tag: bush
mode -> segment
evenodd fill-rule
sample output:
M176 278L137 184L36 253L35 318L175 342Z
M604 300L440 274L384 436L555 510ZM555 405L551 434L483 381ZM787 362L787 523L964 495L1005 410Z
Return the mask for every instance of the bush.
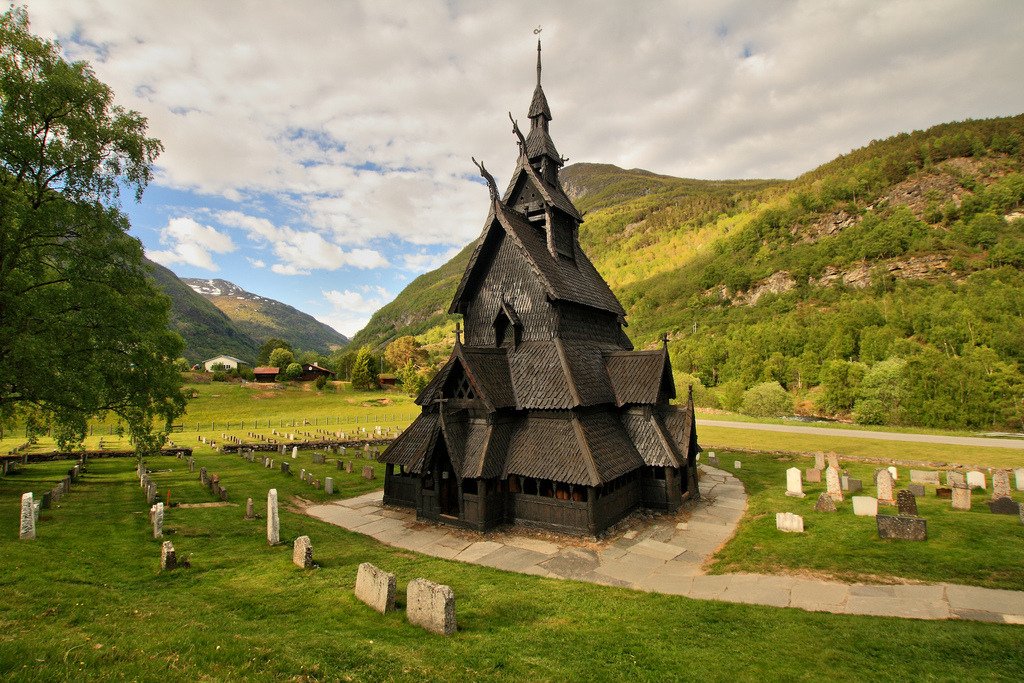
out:
M759 384L744 392L742 400L742 412L748 415L758 417L778 417L791 414L793 409L793 400L789 393L777 382L772 381Z
M744 393L744 387L742 383L734 380L719 385L714 391L717 401L721 408L727 411L734 412L739 411L742 405Z
M298 380L302 373L302 366L297 363L293 362L287 366L283 374L286 380Z
M327 380L326 376L320 375L315 379L314 385L317 390L323 390L327 384Z
M217 382L228 382L228 373L219 370L212 373L212 381Z

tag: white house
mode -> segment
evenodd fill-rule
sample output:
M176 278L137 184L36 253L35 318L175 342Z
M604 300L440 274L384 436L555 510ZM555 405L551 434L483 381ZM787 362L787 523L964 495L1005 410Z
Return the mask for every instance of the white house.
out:
M240 365L246 365L245 362L237 358L225 355L220 355L203 362L204 367L207 372L211 372L215 366L222 366L228 369L235 369Z

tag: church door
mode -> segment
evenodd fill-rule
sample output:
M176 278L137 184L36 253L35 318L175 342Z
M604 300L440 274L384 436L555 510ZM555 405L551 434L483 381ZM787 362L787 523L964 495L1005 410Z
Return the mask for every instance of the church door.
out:
M439 479L439 490L438 501L440 514L455 517L459 517L459 485L450 461L446 456L442 455L437 464L437 471Z

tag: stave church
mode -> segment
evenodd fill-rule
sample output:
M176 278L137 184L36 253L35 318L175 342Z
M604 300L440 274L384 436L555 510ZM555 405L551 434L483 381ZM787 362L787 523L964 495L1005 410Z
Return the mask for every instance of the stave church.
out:
M541 84L540 45L538 41L537 82L529 108L530 129L525 136L513 120L513 131L518 143L518 160L507 191L502 196L482 163L477 164L490 190L488 217L448 312L462 315L466 338L457 324L453 355L416 399L422 413L379 457L386 465L384 504L415 508L418 518L481 531L505 524L522 524L571 534L596 536L639 507L673 512L686 500L699 498L695 461L699 450L691 393L678 406L666 338L656 350L635 350L625 333L625 310L580 247L579 230L583 217L560 186L559 171L564 163L550 136L551 112Z

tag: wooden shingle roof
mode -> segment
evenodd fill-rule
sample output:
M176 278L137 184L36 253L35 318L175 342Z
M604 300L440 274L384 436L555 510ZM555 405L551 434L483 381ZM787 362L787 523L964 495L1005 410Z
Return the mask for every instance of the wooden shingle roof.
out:
M435 412L424 412L413 421L411 425L394 440L379 457L380 461L391 464L404 466L407 470L417 473L421 472L426 455L431 451L439 432L439 415Z
M613 351L604 354L608 374L619 406L630 404L656 404L663 389L669 399L676 395L667 352L663 349L646 351Z
M420 405L426 405L441 397L441 392L450 375L459 365L466 374L478 397L492 410L516 406L516 399L513 389L505 348L491 348L471 347L458 344L449 360L421 392L415 402Z
M642 408L632 408L621 415L622 422L629 436L646 464L651 466L670 467L681 467L681 460L685 460L674 443L661 422L661 414Z

